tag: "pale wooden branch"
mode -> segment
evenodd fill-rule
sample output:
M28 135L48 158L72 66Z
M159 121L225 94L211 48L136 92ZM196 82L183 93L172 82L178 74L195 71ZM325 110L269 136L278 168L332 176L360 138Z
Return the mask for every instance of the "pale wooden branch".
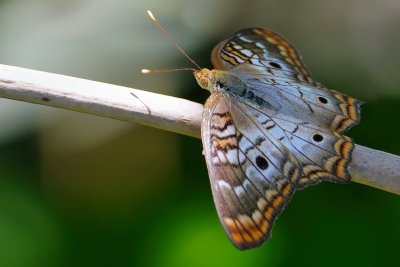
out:
M194 137L199 138L202 109L202 105L186 100L125 87L108 84L55 74L20 68L0 64L0 97L50 106L82 112L145 125ZM400 157L395 155L365 147L356 145L353 155L353 159L349 169L354 181L400 195Z

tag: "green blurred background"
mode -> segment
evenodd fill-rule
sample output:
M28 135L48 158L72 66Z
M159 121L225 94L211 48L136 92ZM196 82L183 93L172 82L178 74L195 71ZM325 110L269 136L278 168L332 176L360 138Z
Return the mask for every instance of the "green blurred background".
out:
M271 239L259 249L243 252L236 250L225 235L215 212L200 140L145 127L79 113L8 100L0 98L0 266L295 266L399 266L400 222L400 196L358 184L340 185L325 183L298 192L275 224ZM190 73L141 75L140 68L170 68L191 66L179 52L169 44L147 17L146 10L150 8L175 38L201 66L210 67L210 52L213 46L227 35L243 27L256 26L269 27L289 39L301 53L313 75L324 84L363 100L362 123L348 133L359 144L400 155L399 127L400 103L400 1L386 0L291 1L273 0L269 1L207 0L203 1L67 0L0 0L0 63L57 73L177 96L200 102L205 102L208 93L199 89Z

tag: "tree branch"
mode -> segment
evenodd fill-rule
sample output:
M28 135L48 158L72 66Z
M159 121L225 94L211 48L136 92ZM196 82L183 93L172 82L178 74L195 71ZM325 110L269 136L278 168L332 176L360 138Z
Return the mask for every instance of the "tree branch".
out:
M0 97L50 106L82 112L145 125L198 138L200 137L200 127L202 112L202 105L186 100L125 87L108 84L71 77L10 66L0 64ZM395 155L365 147L356 144L349 170L353 181L400 195L400 157Z

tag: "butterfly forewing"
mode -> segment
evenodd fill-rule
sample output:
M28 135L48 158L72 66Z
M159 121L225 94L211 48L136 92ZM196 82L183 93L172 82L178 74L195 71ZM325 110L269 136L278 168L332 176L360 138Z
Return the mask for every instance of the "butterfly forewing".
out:
M300 171L297 159L293 157L292 153L278 141L257 122L249 117L233 99L224 93L213 93L206 103L202 123L202 140L214 199L220 219L231 241L240 249L245 249L257 246L267 239L275 219L291 197L295 190L300 177Z
M265 28L247 28L239 31L233 34L220 43L213 49L211 58L213 64L216 69L232 70L242 64L248 64L248 67L253 70L253 75L257 72L263 75L269 74L273 75L276 79L282 78L295 81L300 80L313 84L316 83L311 77L297 52L287 41L277 34Z
M282 107L281 112L290 113L294 116L303 116L303 120L316 124L340 133L358 123L360 117L359 112L360 101L332 90L327 89L313 79L295 49L287 41L277 34L267 29L261 28L250 28L236 32L217 45L212 52L212 63L216 69L228 70L243 80L261 98L267 101L278 101Z

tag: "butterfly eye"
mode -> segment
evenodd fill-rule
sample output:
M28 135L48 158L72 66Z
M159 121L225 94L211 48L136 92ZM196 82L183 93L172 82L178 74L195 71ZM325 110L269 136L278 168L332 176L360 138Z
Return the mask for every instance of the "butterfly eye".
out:
M324 139L322 135L318 134L316 134L313 136L313 140L316 142L320 142L324 140L322 139Z
M328 102L329 101L325 98L320 96L319 98L318 96L318 100L323 104L327 104Z
M208 85L209 84L209 80L208 77L202 77L201 80L202 83Z
M259 168L263 170L267 169L269 165L267 160L263 157L261 156L257 156L256 159L256 163Z
M269 65L275 68L281 69L281 65L275 62L269 62Z

